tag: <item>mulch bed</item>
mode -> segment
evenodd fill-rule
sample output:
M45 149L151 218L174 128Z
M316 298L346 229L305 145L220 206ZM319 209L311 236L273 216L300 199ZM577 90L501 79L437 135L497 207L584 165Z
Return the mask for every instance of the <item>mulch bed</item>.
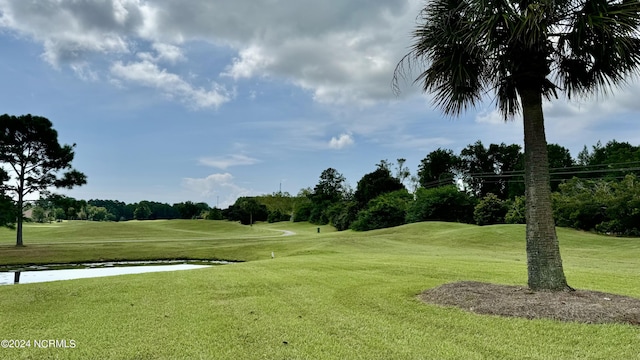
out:
M544 318L562 321L594 324L617 323L640 325L640 299L613 294L584 290L552 292L542 291L535 292L525 287L502 285L468 281L446 284L425 291L418 296L424 302L440 305L456 307L479 314L485 314L532 319Z

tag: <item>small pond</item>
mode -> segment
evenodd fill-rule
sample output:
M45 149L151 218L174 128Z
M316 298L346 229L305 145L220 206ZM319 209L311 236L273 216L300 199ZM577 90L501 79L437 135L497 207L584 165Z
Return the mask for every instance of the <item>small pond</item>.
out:
M13 266L6 266L0 267L0 285L9 285L17 283L22 284L86 278L102 277L129 274L185 270L204 268L214 265L229 264L230 262L223 261L195 260L162 260L158 261L127 261L101 262L77 264L62 264L32 265L19 267Z

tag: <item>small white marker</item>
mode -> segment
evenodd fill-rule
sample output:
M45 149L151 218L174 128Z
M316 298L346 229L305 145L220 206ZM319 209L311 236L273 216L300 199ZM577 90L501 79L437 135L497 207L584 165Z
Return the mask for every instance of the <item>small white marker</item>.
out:
M271 252L271 255L272 259L275 258L274 252Z

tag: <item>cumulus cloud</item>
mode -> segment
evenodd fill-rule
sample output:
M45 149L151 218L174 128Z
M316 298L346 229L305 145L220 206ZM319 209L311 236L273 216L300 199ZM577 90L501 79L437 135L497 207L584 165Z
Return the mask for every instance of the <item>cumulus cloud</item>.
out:
M173 64L187 60L181 48L177 46L169 44L159 43L154 43L151 47L155 50L156 54L155 55L149 52L141 52L137 53L138 58L148 61L153 62L167 62Z
M308 0L285 0L277 3L246 0L212 2L204 0L184 2L161 0L150 2L142 0L107 0L98 2L66 0L42 0L38 1L0 0L0 27L29 36L44 46L43 58L56 67L90 60L98 53L101 60L111 61L116 68L136 58L143 61L138 66L149 66L144 61L156 64L163 61L173 64L186 61L182 45L191 42L205 42L226 47L236 52L237 56L227 64L217 64L221 75L235 79L267 76L281 79L309 91L315 100L322 103L367 104L380 100L393 98L389 82L395 63L406 49L406 41L398 41L397 35L406 40L421 5L418 0L356 0L352 1L330 0L321 2ZM143 49L150 46L156 54Z
M222 208L227 207L235 202L238 197L249 195L252 192L248 189L243 188L234 183L234 178L232 174L228 173L215 173L203 178L183 178L182 183L183 188L200 196L207 198L213 198L215 195L220 202L219 206Z
M121 80L155 88L161 91L169 97L176 98L194 108L200 108L217 107L231 100L231 94L223 87L214 83L211 90L207 90L202 88L195 88L177 75L160 68L155 64L148 60L124 64L119 61L114 63L110 69L111 75Z
M260 160L253 158L240 154L233 154L231 155L222 156L214 157L207 157L199 159L199 163L202 165L214 167L218 168L223 169L234 166L249 165L257 164Z
M251 46L239 52L239 58L235 58L233 61L233 65L229 66L226 71L222 73L222 75L231 77L235 79L244 78L249 78L263 71L271 64L273 63L273 59L271 59L264 54L264 50L258 46Z
M350 134L342 134L338 137L332 137L332 138L329 142L328 146L332 149L342 149L346 147L350 146L354 144L354 140Z
M150 63L158 67L160 63L190 65L186 51L187 45L205 43L232 52L232 56L216 57L224 63L212 64L210 73L195 73L198 78L220 77L233 80L260 77L281 80L305 90L319 103L361 107L395 100L390 84L395 65L408 50L416 17L424 3L420 0L331 0L321 1L303 0L259 1L251 0L220 1L196 0L182 2L171 0L110 0L96 1L50 0L29 1L19 0L0 0L0 29L27 36L43 46L42 58L56 67L72 65L79 77L96 80L98 72L92 68L98 62L107 62L112 69L121 69L126 66L139 69L145 67L148 71L178 84L181 90L170 92L145 78L139 80L142 85L154 87L180 100L193 99L197 107L217 106L231 99L219 90L202 90L184 80L187 76L175 71L173 75L151 67ZM609 109L624 108L637 112L640 103L635 101L638 85L627 89L615 90L607 102ZM492 113L479 115L478 121L496 122ZM402 95L413 94L419 89L407 86ZM603 114L606 109L597 107L598 114Z
M87 2L46 0L34 2L26 1L2 0L0 4L2 11L0 15L0 26L29 36L43 44L44 51L41 57L54 66L85 61L89 55L94 53L107 54L121 54L129 52L129 38L143 22L140 10L145 6L138 1L119 0L95 2Z

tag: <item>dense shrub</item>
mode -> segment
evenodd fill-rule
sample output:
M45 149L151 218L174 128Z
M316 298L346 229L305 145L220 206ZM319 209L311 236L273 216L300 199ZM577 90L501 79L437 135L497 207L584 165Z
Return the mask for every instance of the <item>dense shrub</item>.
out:
M296 222L300 222L309 221L311 213L311 211L313 207L312 203L309 201L310 202L305 202L301 203L295 208L293 216L293 221Z
M466 193L461 191L454 185L449 185L430 189L419 188L416 192L415 196L415 200L409 207L407 213L407 222L417 222L430 220L471 223L473 222L473 213L475 205L475 199L470 196Z
M339 231L347 230L356 219L358 211L358 204L354 201L342 201L335 204L329 208L328 212L330 223Z
M505 216L507 212L507 208L505 202L492 193L489 193L478 202L474 209L474 220L477 225L485 225L500 224L505 222Z
M606 220L604 198L608 192L608 183L601 181L584 180L575 178L559 186L560 192L552 194L553 208L555 221L557 226L570 227L583 230L595 230L596 225Z
M259 203L254 197L239 197L234 204L229 207L229 210L226 215L228 220L235 221L240 221L241 224L245 225L249 225L258 221L266 221L268 217L268 211L266 206Z
M621 181L600 179L596 180L573 179L561 185L559 193L554 194L554 214L557 226L565 226L585 230L591 230L616 235L635 236L640 235L640 183L635 175L628 175Z
M392 227L404 224L409 203L412 199L412 195L405 190L399 190L392 192L383 194L370 201L365 209L359 212L356 220L351 226L352 230L361 231Z
M321 225L325 225L329 223L329 217L328 210L334 203L325 202L323 206L317 203L314 203L310 211L308 221L314 224Z
M362 179L358 182L356 190L354 194L354 198L360 208L364 208L371 200L383 194L399 190L404 189L404 186L397 178L393 177L388 169L384 167L380 167L373 172L364 175Z
M221 220L225 217L223 217L223 212L221 209L215 208L211 208L210 210L206 212L203 218L209 220Z
M525 210L526 211L525 196L519 196L512 200L507 207L508 209L504 219L507 224L526 224Z
M270 211L268 215L267 222L271 223L285 221L290 221L291 219L291 215L286 213L284 213L279 210L273 210L275 211Z

